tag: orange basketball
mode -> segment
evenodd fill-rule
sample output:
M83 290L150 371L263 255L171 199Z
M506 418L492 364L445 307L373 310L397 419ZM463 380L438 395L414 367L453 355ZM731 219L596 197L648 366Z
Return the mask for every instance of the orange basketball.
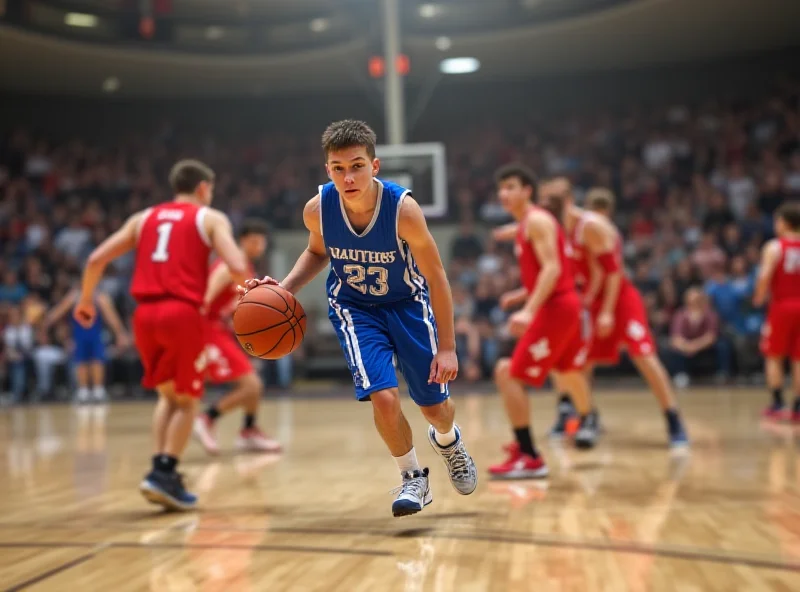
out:
M233 314L233 324L235 333L240 344L248 354L264 359L278 359L291 353L299 346L304 337L306 326L306 315L303 308L291 293L276 285L261 285L248 291L239 302Z

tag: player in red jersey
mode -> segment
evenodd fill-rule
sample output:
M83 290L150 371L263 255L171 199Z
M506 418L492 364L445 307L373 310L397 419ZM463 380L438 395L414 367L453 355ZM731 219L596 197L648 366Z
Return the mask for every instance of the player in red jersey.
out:
M196 497L186 491L176 466L191 433L197 399L202 396L205 373L205 323L200 311L206 290L209 255L214 249L229 266L236 281L246 280L246 262L233 237L230 223L224 214L208 207L212 199L214 174L208 167L197 161L187 160L176 164L169 175L175 199L134 214L119 229L92 252L84 269L81 294L73 314L79 323L89 327L95 319L94 291L108 264L131 250L137 251L131 293L138 303L133 320L134 339L144 368L143 387L157 389L159 398L154 416L154 452L152 469L141 482L140 491L148 501L173 509L192 509L196 503Z
M587 210L575 206L571 183L566 178L556 178L542 192L542 202L553 201L566 204L562 216L562 223L569 238L571 255L579 282L583 284L583 299L591 314L593 326L593 340L588 356L587 373L590 378L594 365L618 363L621 348L625 347L633 362L657 399L665 414L670 445L675 450L688 447L688 440L678 409L668 374L658 356L647 318L647 314L640 293L624 273L622 261L622 238L610 219L614 203L613 193L604 189L592 189L587 196ZM560 410L555 432L564 418Z
M499 197L503 207L519 222L515 246L523 287L503 297L505 306L524 301L524 307L509 318L509 331L520 338L511 358L500 359L495 368L495 380L503 398L507 413L515 433L516 443L506 448L510 455L503 463L490 467L489 472L497 478L526 478L547 476L548 469L534 445L529 425L529 402L525 392L526 383L539 388L550 375L559 390L571 393L581 413L581 425L575 438L579 447L592 447L597 438L588 385L582 369L587 355L587 344L582 325L582 306L575 287L564 234L553 214L532 204L535 185L533 174L521 165L508 165L496 173Z
M767 319L762 329L761 350L765 358L765 369L768 387L772 390L773 404L765 410L765 416L772 419L789 419L800 424L800 204L796 202L786 202L776 211L774 224L777 238L768 241L763 248L759 273L753 300L755 306L763 306L769 292L770 300ZM787 357L791 360L795 398L792 413L786 412L782 390L784 382L784 361Z
M229 267L220 258L212 265L205 297L205 308L208 321L207 348L207 376L213 384L235 384L234 389L196 418L194 424L194 433L209 454L217 454L219 450L215 433L215 421L222 415L238 407L245 409L244 423L236 442L237 449L266 452L278 452L281 448L279 443L266 436L255 424L258 408L264 388L263 383L251 364L250 358L244 351L232 333L229 324L230 316L240 297ZM250 278L256 275L252 262L262 257L267 247L267 227L262 220L255 219L244 220L238 236L238 245L250 262L247 273Z

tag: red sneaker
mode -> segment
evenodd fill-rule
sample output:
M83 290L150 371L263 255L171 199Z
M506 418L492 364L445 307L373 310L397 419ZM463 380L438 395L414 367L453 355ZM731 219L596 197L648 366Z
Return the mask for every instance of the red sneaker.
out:
M795 411L791 413L791 417L790 419L791 423L796 424L800 424L800 411Z
M266 436L258 427L247 429L242 429L236 442L237 448L248 451L261 452L276 453L281 451L281 446L279 442Z
M781 422L790 420L792 414L784 407L777 408L771 405L762 412L762 417L773 421L777 421Z
M543 478L548 477L549 471L542 458L538 457L535 458L521 452L517 444L504 446L509 455L505 462L495 465L489 467L489 472L495 479L520 479Z

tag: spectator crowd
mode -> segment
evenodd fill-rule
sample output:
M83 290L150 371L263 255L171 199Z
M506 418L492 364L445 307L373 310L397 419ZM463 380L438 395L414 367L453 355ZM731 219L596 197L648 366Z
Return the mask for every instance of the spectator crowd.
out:
M457 224L458 232L448 252L463 375L473 381L489 375L494 361L508 345L498 296L517 285L519 277L510 247L492 242L488 230L507 220L494 194L493 171L503 163L520 160L542 175L567 175L574 183L578 202L591 186L609 187L617 196L615 219L626 239L625 260L629 275L643 293L653 329L677 383L688 384L690 374L707 372L721 382L760 371L757 341L764 312L750 305L761 244L772 236L772 213L784 199L800 199L800 92L788 86L753 101L634 107L619 113L602 111L507 122L501 118L456 129L438 140L447 144L449 212L445 221ZM302 205L315 191L320 179L318 135L222 138L164 125L152 133L121 134L112 145L78 139L58 142L28 129L12 129L0 135L0 392L14 400L52 396L56 385L69 383L69 371L59 377L71 354L69 318L47 326L44 315L73 288L87 255L132 212L170 198L165 181L169 167L180 157L193 156L208 162L217 172L215 205L228 212L235 226L248 216L261 216L279 230L302 226ZM127 290L133 261L130 255L115 263L101 284L126 320L133 309ZM135 383L134 372L126 367L110 378ZM125 359L129 352L112 352L114 357Z

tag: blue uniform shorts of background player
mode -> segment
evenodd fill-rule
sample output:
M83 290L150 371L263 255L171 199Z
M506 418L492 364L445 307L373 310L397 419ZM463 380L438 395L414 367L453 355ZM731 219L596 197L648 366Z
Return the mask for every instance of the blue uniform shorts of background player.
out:
M90 328L84 328L72 318L72 330L75 347L73 359L76 364L82 364L105 361L105 348L103 340L103 325L98 315L94 323Z
M428 382L432 361L438 350L437 330L425 280L420 274L407 244L399 238L397 228L400 206L410 191L396 184L376 179L378 186L378 199L372 221L360 234L355 231L347 218L343 205L332 182L320 187L322 234L331 264L327 285L330 318L353 376L357 400L368 400L371 393L399 386L393 362L394 355L409 388L410 397L420 406L431 406L441 403L449 397L449 386Z

